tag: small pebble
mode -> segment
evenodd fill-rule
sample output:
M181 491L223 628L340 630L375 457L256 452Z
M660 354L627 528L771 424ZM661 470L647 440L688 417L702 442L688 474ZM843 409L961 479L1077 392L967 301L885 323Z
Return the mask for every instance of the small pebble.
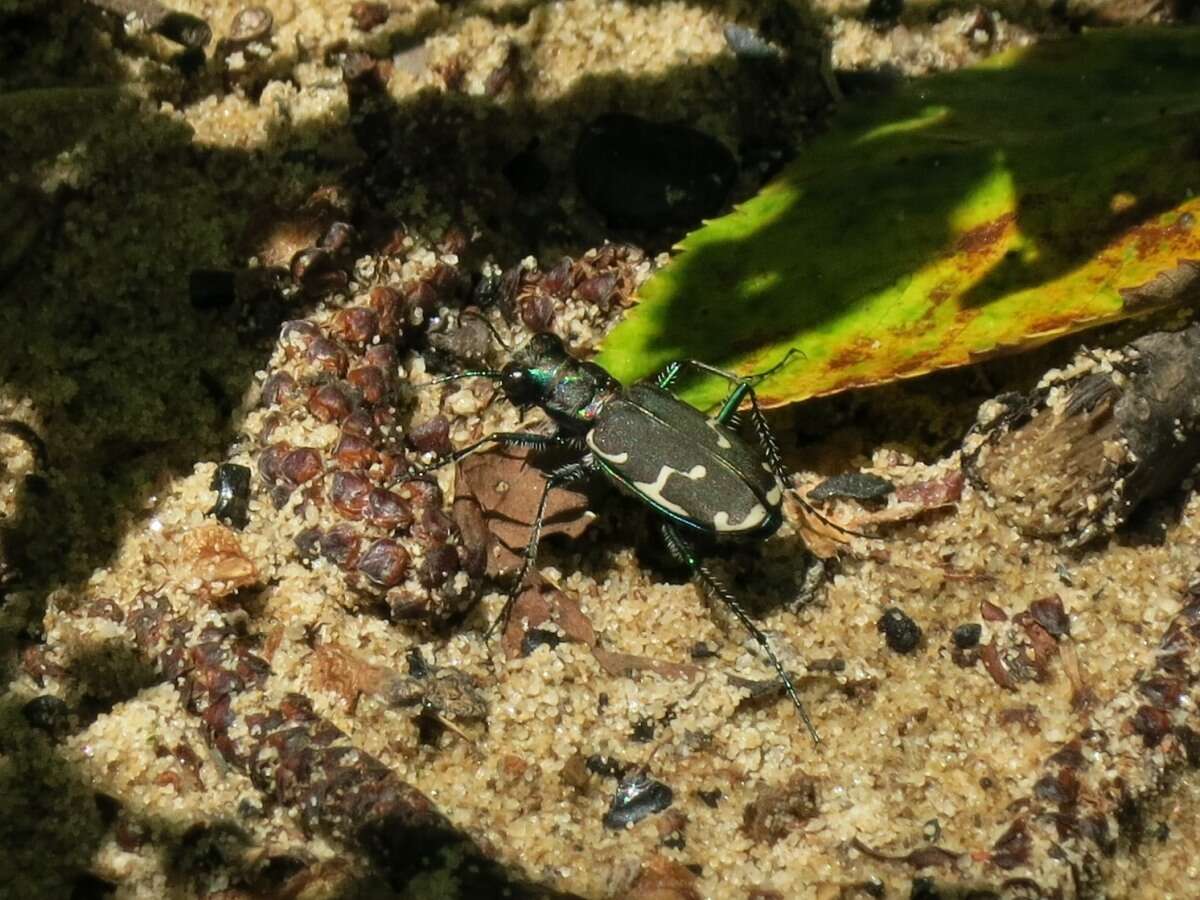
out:
M899 608L888 607L877 623L877 629L884 634L888 647L897 653L909 653L916 649L922 637L922 632L919 626Z
M981 638L982 632L982 626L978 623L965 623L955 628L952 637L953 642L955 646L961 649L968 649L977 646Z
M673 803L673 791L666 785L650 778L644 772L638 771L620 780L609 810L603 816L604 827L612 829L622 829L651 815L667 809Z

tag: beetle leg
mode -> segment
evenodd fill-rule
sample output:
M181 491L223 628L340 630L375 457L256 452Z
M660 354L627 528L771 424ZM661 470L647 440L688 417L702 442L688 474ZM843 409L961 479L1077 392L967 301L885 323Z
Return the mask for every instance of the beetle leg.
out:
M753 388L744 384L745 392L750 402L750 420L768 463L779 481L793 496L806 513L839 532L858 537L870 538L873 536L846 528L834 522L813 507L794 487L791 475L784 466L776 437L760 408Z
M438 458L429 464L399 477L398 482L414 480L422 477L447 465L461 460L490 444L507 447L528 447L537 450L547 449L551 447L575 447L576 443L572 439L556 435L544 435L516 432L496 432L480 439L471 444Z
M528 573L535 563L546 509L551 491L556 488L586 478L589 472L588 468L582 461L562 466L552 471L545 480L541 496L531 528L519 571L513 587L510 592L500 613L491 623L485 635L485 642L489 639L498 626L502 629L506 626L513 607L521 591Z
M820 744L820 739L800 699L791 677L783 667L762 630L752 620L731 592L717 579L698 557L694 549L675 527L665 523L661 529L669 551L682 564L687 566L708 595L721 601L751 635L767 656L814 742Z

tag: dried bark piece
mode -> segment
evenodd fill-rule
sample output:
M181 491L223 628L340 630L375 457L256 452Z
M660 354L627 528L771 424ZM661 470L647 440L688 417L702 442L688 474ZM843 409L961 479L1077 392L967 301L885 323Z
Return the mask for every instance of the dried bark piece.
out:
M872 848L856 837L851 840L851 846L868 857L880 861L905 863L918 869L939 866L954 866L963 855L961 852L950 851L940 847L932 846L918 848L906 854L892 855Z
M256 584L259 577L256 567L243 550L235 533L224 525L208 524L185 532L180 542L182 561L188 568L189 574L200 582L196 593L202 600L213 600L231 595L244 588Z
M773 844L820 813L816 782L806 774L799 774L784 785L768 785L761 788L755 798L743 810L743 830L750 839L756 843Z
M964 470L993 497L999 515L1028 535L1061 538L1070 545L1080 545L1115 531L1141 502L1161 495L1179 484L1200 455L1200 324L1178 332L1149 334L1118 350L1103 365L1083 350L1067 371L1090 369L1081 374L1048 377L1028 398L1006 397L985 408L987 417L965 444Z
M491 536L487 558L487 574L494 576L515 571L519 567L543 490L546 476L542 470L530 464L531 451L523 448L499 448L473 455L459 463L456 501L463 497L471 498L478 504L487 522ZM556 534L579 537L595 517L588 509L587 493L569 488L556 488L550 492L541 533L542 538Z
M702 895L697 886L698 877L684 865L656 854L645 862L632 886L621 895L627 900L701 900Z
M370 664L341 644L327 643L317 648L314 661L314 669L321 687L338 694L352 711L360 695L371 696L390 706L415 707L460 721L481 721L487 718L487 706L474 678L466 673L447 667L426 667L422 675L402 674L387 667Z

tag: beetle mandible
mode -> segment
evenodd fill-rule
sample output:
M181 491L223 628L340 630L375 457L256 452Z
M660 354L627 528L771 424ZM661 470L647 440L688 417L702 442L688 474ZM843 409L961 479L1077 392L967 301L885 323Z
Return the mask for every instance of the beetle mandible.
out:
M764 539L782 525L782 497L789 480L774 436L758 405L753 383L784 365L791 354L769 371L745 378L692 358L670 363L654 376L625 388L600 365L573 357L555 334L538 332L517 348L502 369L475 369L433 380L432 385L474 376L497 380L505 397L519 408L541 407L558 429L553 435L497 431L405 475L402 480L418 479L490 445L541 449L564 448L579 454L577 460L548 472L514 587L487 635L506 621L529 571L534 567L549 494L554 488L599 476L653 510L661 519L660 531L670 554L688 569L704 591L725 605L765 652L814 742L820 740L793 683L764 634L733 595L707 568L693 544L693 538ZM668 390L688 368L717 376L733 385L718 411L710 416L680 400ZM737 434L738 408L747 401L758 448Z

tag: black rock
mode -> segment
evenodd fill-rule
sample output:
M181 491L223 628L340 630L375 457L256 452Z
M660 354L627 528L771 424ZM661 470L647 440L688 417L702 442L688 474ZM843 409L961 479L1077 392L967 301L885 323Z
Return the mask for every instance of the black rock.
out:
M656 123L628 114L605 114L586 126L574 150L575 181L586 200L604 216L611 227L656 229L672 226L690 226L718 212L726 201L737 174L737 163L728 148L709 135L683 125Z
M978 623L966 623L955 628L952 634L952 639L955 646L961 649L968 649L977 645L981 639L982 631L982 626Z
M217 492L217 499L209 513L220 521L226 522L239 530L245 528L249 521L248 507L250 496L251 470L245 466L229 463L223 463L218 466L214 474L210 487Z
M894 490L894 485L882 477L867 473L843 473L824 480L808 493L807 499L812 502L823 502L830 499L841 498L853 499L862 502L879 502Z
M891 607L886 610L877 623L878 630L884 634L888 646L894 651L900 653L908 653L917 648L922 636L922 632L919 626L901 610L895 607Z
M673 792L668 786L650 778L643 772L639 771L624 778L619 784L609 809L603 818L604 826L611 829L620 829L640 821L650 815L667 809L673 803Z

